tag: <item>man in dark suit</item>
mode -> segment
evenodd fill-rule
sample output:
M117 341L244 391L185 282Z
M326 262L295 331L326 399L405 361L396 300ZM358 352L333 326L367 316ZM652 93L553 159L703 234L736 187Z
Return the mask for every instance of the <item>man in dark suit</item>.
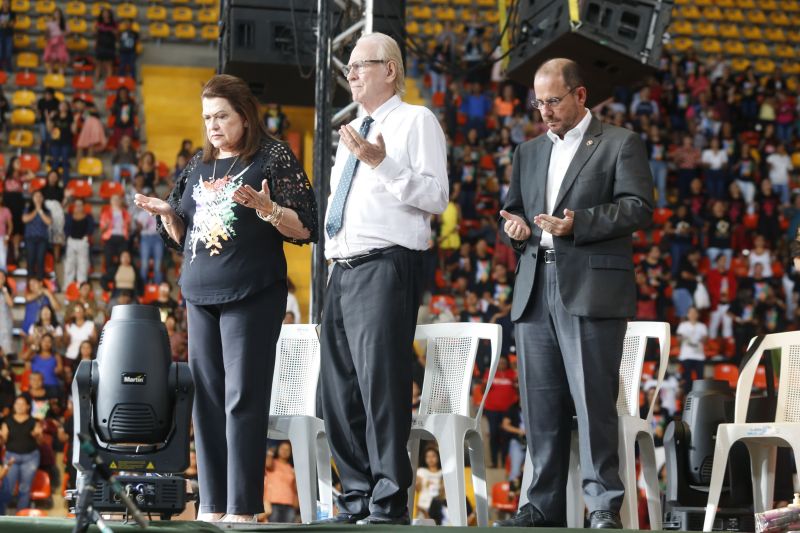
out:
M520 393L529 449L534 465L531 487L527 487L529 501L513 518L495 523L499 526L564 526L566 519L566 491L573 403L577 415L584 494L593 528L621 528L619 514L624 492L618 472L616 399L623 342L628 319L635 315L636 297L632 255L632 233L649 225L653 209L653 183L643 142L632 131L600 123L585 107L587 93L577 63L566 59L552 59L543 64L534 75L535 105L548 127L548 133L519 146L514 155L512 181L502 216L505 220L503 230L520 256L511 313L519 356Z

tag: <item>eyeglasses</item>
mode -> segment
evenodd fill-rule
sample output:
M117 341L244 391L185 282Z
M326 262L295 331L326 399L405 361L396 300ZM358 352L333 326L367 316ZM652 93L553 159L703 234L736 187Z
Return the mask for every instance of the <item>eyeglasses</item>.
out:
M570 89L567 93L560 97L554 97L543 101L538 99L531 100L531 105L535 108L540 110L546 106L554 109L559 106L563 99L574 91L577 87Z
M370 59L364 60L356 61L349 65L344 66L341 70L344 76L347 77L352 70L355 70L359 75L363 73L368 64L379 63L386 63L386 60L376 59Z

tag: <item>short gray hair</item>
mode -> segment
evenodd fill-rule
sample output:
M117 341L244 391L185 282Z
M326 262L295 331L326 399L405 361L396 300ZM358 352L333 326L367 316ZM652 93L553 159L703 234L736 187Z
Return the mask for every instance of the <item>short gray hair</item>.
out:
M372 41L378 43L377 58L388 62L393 62L396 67L396 77L394 85L395 94L401 97L405 94L405 81L404 68L402 56L399 46L393 38L383 33L375 32L376 33L366 34L359 38L357 42L368 41Z

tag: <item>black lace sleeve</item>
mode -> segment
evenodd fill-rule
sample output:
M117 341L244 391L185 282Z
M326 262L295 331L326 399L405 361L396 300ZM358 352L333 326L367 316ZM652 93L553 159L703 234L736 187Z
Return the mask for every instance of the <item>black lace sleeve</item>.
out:
M195 169L202 156L202 152L198 152L188 163L177 179L174 187L166 199L175 212L183 221L185 227L186 219L181 204L181 200L185 189L188 178ZM183 242L178 242L170 237L164 226L160 216L157 216L157 230L167 247L179 251L183 251ZM184 240L186 235L187 227L184 232Z
M280 205L294 210L304 227L310 231L310 236L306 239L295 239L284 236L284 240L296 244L316 243L318 239L318 231L317 206L314 193L306 174L299 162L286 144L280 142L272 141L265 144L263 148L263 171L269 182L271 198Z

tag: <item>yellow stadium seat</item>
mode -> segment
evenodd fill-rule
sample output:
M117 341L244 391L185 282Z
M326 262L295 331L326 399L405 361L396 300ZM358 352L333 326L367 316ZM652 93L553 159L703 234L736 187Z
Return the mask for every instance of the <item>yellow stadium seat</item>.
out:
M698 6L708 6L712 4L711 0L695 0L694 4Z
M790 24L790 19L784 11L777 11L777 10L770 13L769 18L770 24L781 26L785 26Z
M767 18L765 14L762 10L758 9L752 9L747 12L747 18L749 23L756 24L766 24Z
M106 8L112 9L111 3L105 1L98 2L92 3L91 8L91 13L94 18L98 17L102 10Z
M175 27L175 36L180 39L191 40L196 38L196 30L194 26L190 24L182 23L184 24L177 24Z
M217 25L213 25L209 24L201 27L200 33L200 37L204 40L217 40L219 37L219 28Z
M172 0L172 3L175 4L189 4L191 0Z
M456 13L454 8L450 7L441 6L436 8L435 13L435 17L439 20L443 21L446 20L455 21Z
M774 10L778 8L777 3L775 0L760 0L759 3L759 8L763 10L767 10L770 11Z
M30 52L22 52L17 55L17 62L18 68L23 69L36 69L39 65L39 57L37 54Z
M34 44L35 48L36 48L43 51L46 45L46 39L44 35L40 35L35 38Z
M672 26L672 30L674 34L679 35L694 35L694 27L691 21L682 19L678 19L673 22Z
M205 8L197 11L197 19L199 23L206 24L216 24L219 19L219 10L215 8Z
M8 142L10 146L17 148L28 148L33 145L34 137L33 133L31 131L23 129L13 129L8 135Z
M689 4L691 0L675 0L675 5L678 6L684 6Z
M751 63L748 59L740 57L736 57L731 60L731 68L736 72L742 72L749 68Z
M740 37L739 29L738 25L728 23L724 23L719 25L719 33L721 37L728 39L736 39Z
M35 27L37 31L42 32L46 32L47 18L43 16L36 19Z
M707 38L702 40L701 45L701 50L705 53L714 54L722 52L722 47L720 41L714 38Z
M781 2L780 9L786 12L795 12L800 11L800 3L796 0L782 0Z
M782 63L782 70L785 74L794 75L800 74L800 62L792 61L794 62L787 62Z
M777 43L781 43L787 41L786 35L781 27L767 27L764 31L764 35L766 40L771 41Z
M420 30L418 22L416 20L412 20L406 25L406 29L407 33L411 35L415 35L419 34Z
M716 37L718 34L718 32L716 24L711 22L701 22L697 24L697 32L700 36L705 37Z
M209 6L218 6L219 4L218 0L195 0L196 5Z
M117 16L121 19L130 19L128 20L136 19L138 11L135 5L131 3L128 2L120 4L117 8Z
M434 31L434 35L438 35L442 33L442 32L444 28L442 23L436 22L433 29Z
M172 9L172 21L179 23L187 23L192 21L193 17L192 9L188 7L184 6L180 6Z
M11 0L11 10L16 13L27 13L30 9L30 4L29 0Z
M36 115L34 111L28 108L20 108L18 109L14 109L11 114L11 124L14 126L29 126L34 124L36 120Z
M685 52L691 50L694 46L694 41L687 37L678 37L672 41L675 49L680 52Z
M786 34L789 41L793 43L800 43L800 31L796 30L788 30Z
M66 45L69 51L84 51L88 50L89 46L87 38L71 35L66 38Z
M703 8L702 13L703 18L707 20L714 21L719 21L723 19L723 15L722 11L719 7L711 5Z
M65 13L68 16L80 17L85 15L87 11L86 5L83 1L73 0L66 4L66 8Z
M800 14L798 13L792 13L788 15L790 20L790 25L794 27L800 27Z
M734 0L717 0L716 5L721 8L726 9L734 7Z
M765 58L760 58L754 62L754 67L757 73L764 74L772 74L775 70L775 64L772 60Z
M165 7L160 5L152 5L147 8L146 12L146 16L147 20L152 22L157 21L166 21L167 17L167 11Z
M47 74L44 78L43 83L46 88L62 89L66 86L66 82L65 77L61 74Z
M34 9L37 13L42 14L52 14L56 9L56 3L52 0L37 0L35 4Z
M36 101L36 95L33 91L26 89L22 89L15 91L12 95L12 105L15 107L31 107L35 105Z
M761 41L752 42L747 46L749 55L754 56L766 56L770 55L770 51L768 47L765 43Z
M84 157L79 160L78 165L78 174L82 176L93 177L98 177L103 175L103 165L100 159L92 157Z
M763 39L762 30L757 26L746 26L742 28L742 34L745 39L750 40L759 40Z
M736 0L736 4L738 8L743 9L754 9L756 6L754 0Z
M795 58L796 56L795 50L793 46L786 44L776 44L775 49L775 55L780 58L784 58L789 59Z
M149 33L152 38L168 38L170 34L170 28L166 23L162 22L154 22L149 25Z
M730 8L725 11L725 19L730 22L738 23L742 23L746 20L743 11L738 8Z
M13 45L15 49L28 48L26 47L30 46L31 40L29 35L21 33L15 33L13 36Z
M497 6L497 1L495 0L477 0L477 5L484 8L496 8Z
M85 19L81 18L68 18L67 21L67 30L71 33L83 33L87 31L88 25Z
M15 31L26 31L31 28L31 18L26 15L17 15L14 22L13 27Z
M739 40L728 40L723 43L723 49L726 54L735 55L745 55L745 48L743 43Z

